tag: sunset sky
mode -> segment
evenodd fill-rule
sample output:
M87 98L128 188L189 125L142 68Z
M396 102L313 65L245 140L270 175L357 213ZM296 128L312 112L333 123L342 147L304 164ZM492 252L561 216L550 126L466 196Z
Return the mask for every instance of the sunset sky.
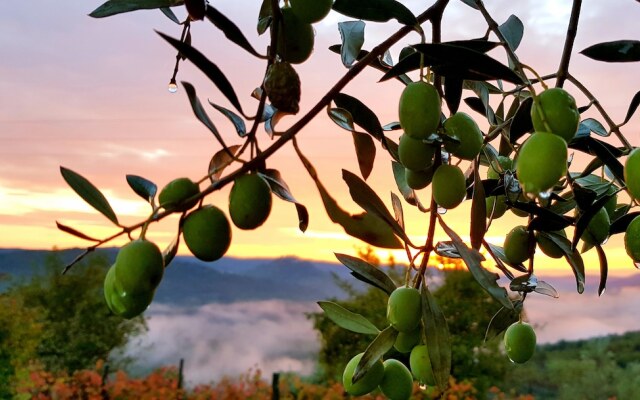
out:
M155 33L154 29L178 38L182 30L156 10L124 14L98 20L87 16L101 1L71 0L62 3L42 0L31 2L0 2L0 247L42 248L83 246L87 243L56 230L56 220L99 238L115 233L114 227L69 189L58 172L61 165L80 173L102 189L124 224L140 221L150 210L128 187L125 174L139 174L161 186L178 177L187 176L196 180L205 175L211 155L220 148L210 132L194 118L183 89L172 95L166 90L175 60L175 51ZM264 227L249 232L236 229L228 255L243 257L276 257L290 255L319 260L334 260L333 252L353 253L362 243L349 237L325 215L316 187L288 145L269 160L268 167L279 169L297 199L308 207L311 215L309 229L303 234L298 231L294 206L274 198L273 212ZM577 52L603 40L638 39L637 22L640 18L640 4L630 0L585 0L571 70L600 100L616 122L624 119L630 99L640 88L637 64L608 64L589 60ZM555 72L560 57L571 2L550 0L487 0L487 6L499 24L515 13L525 24L525 35L518 53L521 60L542 74ZM343 208L355 214L361 211L350 198L340 173L342 168L358 172L351 136L322 114L299 134L301 148L314 164L324 184ZM264 63L227 41L222 33L206 21L192 25L193 45L215 62L232 82L246 111L258 104L249 94L261 83ZM296 67L303 82L301 115L307 110L346 72L338 57L326 48L341 41L336 22L349 19L334 13L316 26L315 52L307 62ZM380 73L369 68L344 90L375 110L383 124L397 120L397 99L403 87L397 82L377 83ZM445 14L443 41L481 37L487 28L480 14L461 2L452 0ZM214 0L210 2L241 27L256 49L265 52L268 35L258 37L255 27L260 1ZM389 206L389 192L396 191L388 156L379 148L375 168L368 182ZM194 84L203 103L208 99L228 107L226 100L204 76L187 62L182 64L178 78ZM635 272L624 251L620 234L607 244L612 271L629 275ZM367 23L365 49L370 49L400 27L394 20L387 24ZM165 247L175 235L177 217L151 227L149 237ZM463 236L468 236L469 203L447 213L445 219ZM497 244L510 228L526 221L510 215L494 222L488 237ZM242 143L226 119L206 105L208 113L229 144ZM405 209L409 234L418 239L426 232L425 215ZM640 145L640 120L637 114L623 131L634 145ZM567 265L541 257L538 265L548 274L568 271ZM228 187L206 199L226 211ZM420 41L413 33L391 50L395 61L401 47ZM597 257L591 251L585 258L590 272L598 271ZM415 13L421 12L425 1L402 1ZM583 106L586 100L572 85L566 86ZM261 148L268 147L270 139L260 130ZM504 52L494 51L491 55L505 62ZM290 116L281 123L281 129L296 120ZM173 9L181 19L185 14L182 8ZM600 117L591 110L584 117ZM586 161L578 158L576 164L584 166ZM430 192L420 193L425 202ZM446 240L440 230L437 238ZM612 136L609 142L620 145Z

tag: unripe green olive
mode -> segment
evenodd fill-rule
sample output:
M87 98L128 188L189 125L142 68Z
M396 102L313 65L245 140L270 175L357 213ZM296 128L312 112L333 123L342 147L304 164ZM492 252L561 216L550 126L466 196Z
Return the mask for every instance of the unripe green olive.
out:
M433 196L438 205L446 209L453 209L463 202L466 196L466 183L464 174L458 166L450 165L442 165L438 167L433 176L432 184Z
M429 169L425 171L416 171L409 169L405 168L405 179L408 185L411 189L418 190L422 189L428 186L432 182L433 174L433 170Z
M409 353L415 346L419 344L421 337L421 331L420 327L419 327L411 331L405 332L399 332L394 343L394 347L398 352L403 353Z
M285 7L281 9L282 15L281 23L279 27L278 34L277 50L283 61L286 61L293 64L298 64L307 60L313 51L314 41L314 34L313 27L309 23L301 21L291 7Z
M634 218L628 226L624 237L625 249L630 258L635 262L640 262L640 216Z
M407 400L411 397L413 389L413 379L410 371L404 364L397 360L393 359L389 359L383 362L384 370L383 378L379 386L384 395L388 397L391 400Z
M640 201L640 148L637 148L630 152L625 162L624 169L624 173L625 181L628 193L633 198L637 201Z
M516 162L517 177L524 191L535 195L553 188L558 182L567 172L567 158L568 154L566 141L559 136L544 132L536 132L527 139L521 147Z
M472 160L478 155L482 147L483 141L482 133L477 124L468 114L461 112L457 112L446 120L443 125L446 134L451 137L458 139L459 143L449 142L445 142L445 149L457 157L467 160Z
M512 362L517 363L524 363L532 357L535 351L536 343L536 335L531 325L523 322L516 322L507 328L504 337L504 344L507 355Z
M117 278L117 282L121 285L124 292L131 294L141 292L153 292L160 282L164 272L164 261L161 250L153 243L144 239L139 239L130 242L121 248L117 255L115 262L115 274Z
M170 182L160 191L158 199L160 207L162 207L170 211L185 211L190 209L196 205L199 199L188 201L187 200L200 193L199 186L190 179L185 177L186 178L178 178Z
M505 255L510 262L514 264L518 264L526 261L529 257L529 233L525 226L516 226L506 235L504 243L504 251Z
M300 20L307 23L315 23L320 21L326 17L332 8L333 0L289 0L293 11Z
M231 242L232 233L230 225L222 210L212 205L207 205L190 213L185 219L183 223L183 237L187 246L194 256L203 261L214 261L219 259L225 254L229 247Z
M422 316L421 307L421 297L420 293L417 289L410 287L399 287L394 290L389 297L387 307L387 318L389 322L394 328L400 332L409 332L418 328Z
M605 208L603 207L593 216L588 225L581 238L588 246L592 246L596 244L602 244L609 236L610 221L609 216Z
M417 139L425 139L435 132L440 122L441 108L441 101L438 93L434 86L422 81L409 83L402 92L399 103L399 118L401 126L405 133L410 136Z
M580 120L580 115L575 100L568 92L561 88L550 88L539 94L537 99L533 104L531 110L531 115L533 126L536 131L550 132L561 137L569 144L577 132ZM545 114L543 119L541 114Z
M384 374L384 367L382 361L377 361L361 379L354 383L352 381L355 370L364 353L360 353L352 358L347 364L343 373L343 385L346 392L353 396L362 396L374 390L379 385L383 378Z
M269 185L263 178L256 174L247 174L236 179L230 192L229 199L229 212L231 219L236 226L241 229L248 230L254 229L262 225L267 219L270 213L272 204L272 197Z
M405 134L400 137L398 151L400 162L408 169L415 171L424 171L432 165L435 152L435 147L430 144L426 143L419 139L415 139L408 135Z
M410 368L413 375L420 383L432 386L435 386L435 379L431 363L428 352L428 349L426 345L418 345L411 351L410 358Z
M543 253L549 257L557 259L563 257L565 254L560 247L557 246L553 241L542 235L538 234L536 236L538 246ZM552 232L554 234L567 238L565 230L561 230Z

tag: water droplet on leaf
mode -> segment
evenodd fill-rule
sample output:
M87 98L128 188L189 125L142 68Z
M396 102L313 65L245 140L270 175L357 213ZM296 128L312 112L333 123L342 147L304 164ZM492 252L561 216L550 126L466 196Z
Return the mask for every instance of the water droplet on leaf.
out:
M445 215L447 213L447 209L443 207L438 206L437 211L437 213L441 215Z
M176 93L178 91L178 87L176 83L174 82L170 82L168 86L168 91L171 93Z

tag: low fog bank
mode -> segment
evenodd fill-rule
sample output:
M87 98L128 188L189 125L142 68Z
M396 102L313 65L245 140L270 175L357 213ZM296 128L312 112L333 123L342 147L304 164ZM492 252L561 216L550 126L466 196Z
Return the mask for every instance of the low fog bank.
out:
M321 309L312 301L263 300L228 303L213 303L196 307L184 308L166 305L153 305L147 314L149 331L129 347L128 352L136 361L134 366L144 372L165 365L177 365L181 357L185 359L185 379L189 385L218 381L225 376L236 377L252 369L260 368L267 379L275 371L289 371L304 375L313 373L320 340L306 314ZM526 310L528 320L536 326L539 343L553 343L562 340L577 340L635 330L640 330L640 321L637 317L637 308L640 303L640 286L620 286L598 298L595 288L590 285L582 296L575 292L575 281L566 278L566 282L554 281L561 297L556 299L534 293L527 297Z
M314 302L295 302L276 300L243 302L227 304L214 303L187 310L169 306L154 307L148 314L148 332L129 347L127 352L135 361L134 368L145 371L165 365L177 365L182 357L185 361L184 370L185 381L190 385L218 381L225 376L235 377L258 367L267 378L274 372L290 371L305 375L313 373L317 353L319 349L319 340L310 320L306 318L306 313L321 310Z

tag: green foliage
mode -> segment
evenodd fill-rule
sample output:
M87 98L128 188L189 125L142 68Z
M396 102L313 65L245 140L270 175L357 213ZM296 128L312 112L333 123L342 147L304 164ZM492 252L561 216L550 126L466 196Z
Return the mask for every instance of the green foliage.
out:
M628 399L638 398L640 394L640 380L638 373L640 369L640 332L630 332L620 336L614 336L575 342L561 342L540 347L530 362L511 369L502 388L522 393L529 393L538 398L551 398L563 400L576 399L605 399L609 398Z
M105 303L102 291L103 281L108 265L106 258L93 257L81 264L65 275L61 275L63 264L54 253L47 259L45 271L28 282L16 284L0 296L0 382L12 381L3 377L18 375L31 362L41 363L48 372L65 371L69 373L94 366L97 361L107 359L112 351L123 347L131 337L145 330L145 322L141 317L126 321L110 312ZM0 383L0 394L10 389Z
M500 351L500 340L494 340L484 343L485 330L491 318L500 308L500 304L486 293L476 282L469 272L462 270L444 271L444 281L433 293L446 318L450 331L456 333L451 335L452 357L452 375L459 380L470 380L481 393L486 393L489 387L500 384L507 371L508 361ZM320 335L321 345L319 356L320 375L322 379L339 380L343 370L350 357L363 351L371 340L371 336L351 332L339 327L323 313L314 313L309 315ZM340 282L349 294L348 299L342 301L332 300L345 308L366 318L380 329L388 325L385 315L388 295L379 289L373 287L360 292L346 282ZM385 270L397 283L402 281L403 275L401 270L389 268ZM387 356L408 362L408 354L401 354L394 349L389 352Z

